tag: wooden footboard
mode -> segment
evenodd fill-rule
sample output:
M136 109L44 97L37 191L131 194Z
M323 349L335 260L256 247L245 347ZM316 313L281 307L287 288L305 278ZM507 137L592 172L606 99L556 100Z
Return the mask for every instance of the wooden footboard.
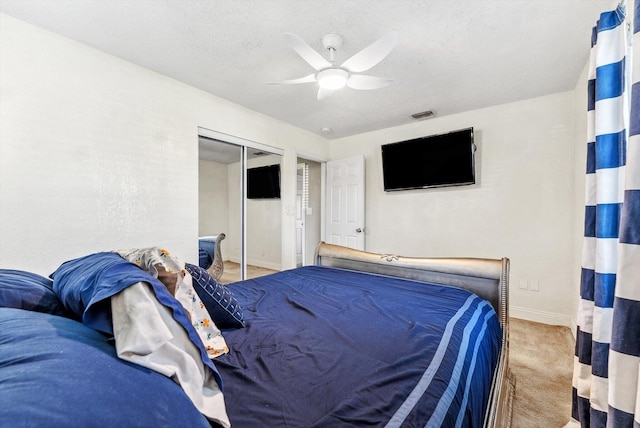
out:
M484 427L509 427L511 423L511 407L515 384L515 378L509 373L508 362L509 347L508 308L509 259L451 258L428 258L406 257L390 254L382 254L367 252L322 242L317 246L315 258L318 265L354 270L454 286L469 290L490 302L498 315L503 331L503 337L501 353L493 378L490 399L485 417Z

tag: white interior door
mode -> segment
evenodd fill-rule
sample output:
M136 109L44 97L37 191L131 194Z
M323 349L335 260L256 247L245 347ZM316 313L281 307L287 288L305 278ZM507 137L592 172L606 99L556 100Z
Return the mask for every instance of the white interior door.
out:
M326 186L327 191L326 204L326 224L325 237L326 241L333 244L345 246L361 250L365 250L365 202L364 155L360 155L332 161L326 163Z

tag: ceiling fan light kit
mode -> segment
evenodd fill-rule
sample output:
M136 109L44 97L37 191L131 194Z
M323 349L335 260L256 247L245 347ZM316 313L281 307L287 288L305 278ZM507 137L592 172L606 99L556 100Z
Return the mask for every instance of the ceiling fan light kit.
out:
M333 91L340 89L346 86L352 89L361 90L371 90L386 87L391 83L392 79L356 74L367 70L375 66L387 56L395 46L398 40L398 34L394 30L377 41L352 56L339 66L335 66L334 55L336 50L342 46L343 38L335 34L325 35L322 40L324 46L329 52L329 61L312 48L298 36L292 33L284 33L283 35L298 55L318 72L301 78L282 81L274 84L295 84L317 82L319 86L317 97L319 101Z
M346 85L349 75L345 70L338 68L330 68L321 71L317 74L316 78L320 87L324 89L333 90L341 89Z

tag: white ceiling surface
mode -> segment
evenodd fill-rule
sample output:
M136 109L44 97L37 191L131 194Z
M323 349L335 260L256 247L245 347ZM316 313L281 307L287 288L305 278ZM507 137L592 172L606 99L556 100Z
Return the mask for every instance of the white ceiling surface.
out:
M427 110L442 116L572 89L588 59L591 30L600 13L616 5L610 0L202 0L0 0L0 11L173 78L253 110L332 139L409 123L411 114ZM316 99L316 83L284 86L265 83L305 76L315 71L289 47L281 33L293 32L328 58L321 41L323 35L334 32L344 38L343 46L336 54L337 65L392 30L399 34L398 45L382 62L363 74L392 78L394 83L384 89L361 91L345 88L320 101ZM321 132L322 128L331 128L331 133Z

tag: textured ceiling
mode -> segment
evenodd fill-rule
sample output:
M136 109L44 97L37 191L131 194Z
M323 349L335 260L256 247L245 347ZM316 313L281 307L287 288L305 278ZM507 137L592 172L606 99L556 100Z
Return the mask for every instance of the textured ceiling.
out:
M615 6L613 0L366 0L0 0L0 11L173 78L259 112L331 139L409 123L413 113L430 110L441 116L572 89L588 58L591 29L600 13ZM338 64L392 30L399 34L398 45L384 60L364 74L392 78L394 82L386 88L363 92L345 88L318 102L316 83L284 86L265 83L306 76L314 71L287 44L281 33L294 32L326 57L321 41L323 35L336 32L345 40L335 57ZM330 128L331 132L323 133L321 128Z

